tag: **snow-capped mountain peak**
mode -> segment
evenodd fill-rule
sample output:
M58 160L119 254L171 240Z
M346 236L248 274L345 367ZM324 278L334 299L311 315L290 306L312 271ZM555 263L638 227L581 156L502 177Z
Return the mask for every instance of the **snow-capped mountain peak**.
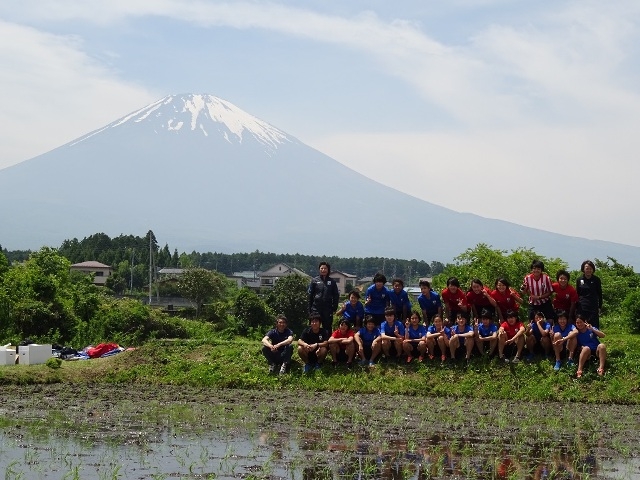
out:
M277 149L280 144L289 143L295 140L284 132L248 113L227 101L208 94L183 94L179 95L170 95L131 113L113 122L106 126L80 138L71 144L79 143L99 133L112 128L116 128L129 123L150 124L157 133L164 132L178 133L188 131L200 134L206 137L219 133L229 143L241 143L246 135L250 135L258 142L271 149Z

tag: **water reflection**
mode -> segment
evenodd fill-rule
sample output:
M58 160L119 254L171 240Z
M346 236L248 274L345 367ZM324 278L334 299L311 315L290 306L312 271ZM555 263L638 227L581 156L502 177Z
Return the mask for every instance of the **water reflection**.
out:
M342 436L330 432L291 427L291 430L276 430L252 432L228 431L190 433L166 428L152 435L139 432L131 432L136 441L116 444L101 442L98 435L81 438L57 437L53 431L43 435L23 429L18 436L14 428L0 431L0 475L8 479L131 478L139 479L198 478L270 478L313 480L345 479L418 480L451 478L466 479L527 479L538 480L612 478L637 479L640 466L636 460L614 459L597 459L598 439L591 443L583 439L579 444L557 443L523 441L518 444L503 445L503 439L450 437L445 433L432 434L421 438L374 438L362 433L343 432Z

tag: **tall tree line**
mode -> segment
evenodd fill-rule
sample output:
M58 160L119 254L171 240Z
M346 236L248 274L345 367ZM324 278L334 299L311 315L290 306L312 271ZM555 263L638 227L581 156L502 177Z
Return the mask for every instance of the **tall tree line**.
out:
M442 272L445 265L438 261L411 260L379 257L343 257L294 254L284 254L256 251L249 253L190 252L178 254L177 249L171 250L167 243L161 248L151 230L143 237L128 235L122 235L112 238L103 233L97 233L81 240L74 238L63 242L58 251L73 264L85 261L97 261L113 267L115 271L125 278L134 278L134 283L140 283L148 271L151 257L155 268L173 267L178 268L199 267L229 275L235 272L261 272L278 263L284 263L311 275L316 275L319 261L327 261L332 265L332 269L355 275L359 278L371 276L378 272L384 273L388 278L399 277L408 282L423 277L430 277ZM5 250L5 254L11 263L27 257L30 252L9 252ZM151 256L149 246L151 237ZM135 280L139 275L140 281Z

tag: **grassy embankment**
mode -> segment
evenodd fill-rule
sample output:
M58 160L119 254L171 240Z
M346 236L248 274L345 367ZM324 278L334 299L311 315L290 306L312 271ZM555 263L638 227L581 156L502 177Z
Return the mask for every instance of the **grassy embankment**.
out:
M0 367L0 384L76 383L101 382L115 383L176 384L214 388L230 388L276 390L331 391L352 393L404 394L418 396L440 396L502 400L593 402L640 404L640 335L608 334L605 340L609 354L606 375L601 378L596 375L594 363L589 365L581 379L575 379L575 367L554 372L550 361L538 360L531 364L508 365L476 358L467 369L460 364L451 368L441 367L440 362L408 365L383 362L371 370L357 366L348 372L343 366L335 369L326 363L321 371L303 376L299 358L295 355L290 373L282 376L268 375L265 361L260 352L259 341L245 339L158 341L150 342L131 352L125 352L109 358L86 361L63 361L58 369L45 365Z

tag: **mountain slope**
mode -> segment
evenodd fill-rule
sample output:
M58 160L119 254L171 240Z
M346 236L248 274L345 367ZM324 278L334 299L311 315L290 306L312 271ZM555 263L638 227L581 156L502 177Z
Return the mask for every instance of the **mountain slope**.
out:
M115 237L121 233L142 235L151 228L161 242L184 251L266 251L353 256L379 256L446 261L481 241L505 250L525 245L547 256L561 257L574 266L586 258L613 256L622 262L640 267L640 248L569 237L453 211L406 195L366 178L272 126L252 116L225 101L212 96L187 94L168 96L79 139L20 164L0 170L0 221L3 226L0 244L9 249L38 248L43 244L58 245L66 238L82 237L101 231Z

